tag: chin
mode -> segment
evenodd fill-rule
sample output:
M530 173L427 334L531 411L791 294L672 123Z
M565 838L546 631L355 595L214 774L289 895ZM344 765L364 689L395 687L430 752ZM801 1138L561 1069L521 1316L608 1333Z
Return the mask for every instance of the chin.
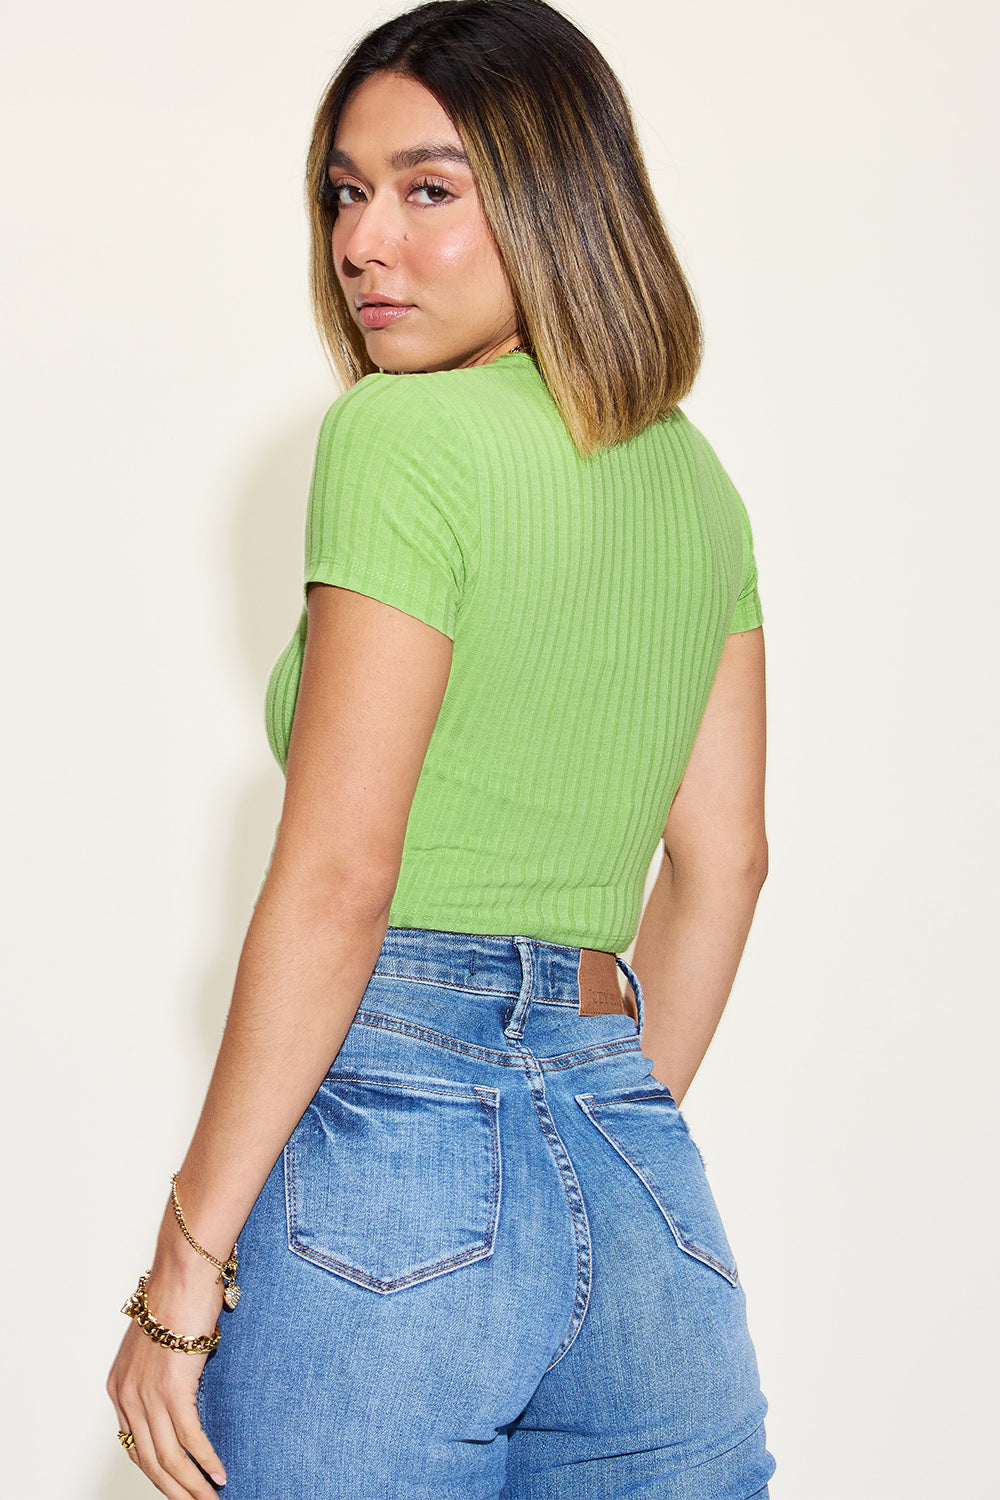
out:
M389 340L368 339L366 343L366 351L369 358L380 370L391 373L415 373L427 368L427 359L418 351L409 350L391 347Z

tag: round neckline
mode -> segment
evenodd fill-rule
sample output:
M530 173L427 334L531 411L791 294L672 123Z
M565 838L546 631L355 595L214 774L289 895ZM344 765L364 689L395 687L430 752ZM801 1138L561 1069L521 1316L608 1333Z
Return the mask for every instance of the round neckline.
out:
M524 358L537 368L537 363L534 356L527 351L518 349L505 352L482 364L456 367L445 370L392 371L379 368L374 373L380 375L388 375L397 378L407 375L423 375L469 373L488 370L504 361L517 357Z

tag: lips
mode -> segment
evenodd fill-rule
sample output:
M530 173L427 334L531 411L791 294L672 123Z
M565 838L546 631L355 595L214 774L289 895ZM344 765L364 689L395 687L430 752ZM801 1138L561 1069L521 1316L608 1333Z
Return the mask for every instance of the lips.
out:
M356 298L355 303L359 319L364 327L370 329L384 328L396 322L412 309L413 305L375 294Z

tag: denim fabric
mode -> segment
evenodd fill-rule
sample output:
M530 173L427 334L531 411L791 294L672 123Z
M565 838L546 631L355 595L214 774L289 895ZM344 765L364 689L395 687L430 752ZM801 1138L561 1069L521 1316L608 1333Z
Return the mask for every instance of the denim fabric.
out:
M207 1363L199 1400L203 1421L227 1468L226 1500L687 1500L764 1500L773 1465L764 1445L764 1411L736 1268L698 1152L668 1091L653 1079L628 1015L578 1015L577 950L530 940L391 930L346 1042L274 1169L240 1238L241 1303L224 1321L221 1348Z

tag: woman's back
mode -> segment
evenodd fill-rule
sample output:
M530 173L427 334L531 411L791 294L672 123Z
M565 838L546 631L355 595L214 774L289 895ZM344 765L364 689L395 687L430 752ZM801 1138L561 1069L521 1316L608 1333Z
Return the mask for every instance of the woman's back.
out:
M531 358L516 353L474 369L366 379L333 405L321 432L308 522L306 579L350 588L402 609L454 639L449 684L414 798L390 921L398 926L485 933L528 932L555 942L618 951L634 937L645 875L693 743L727 633L760 624L749 530L742 504L708 444L679 411L626 443L581 460ZM269 689L268 724L275 753L284 760L298 683L304 632L302 628L276 667Z

